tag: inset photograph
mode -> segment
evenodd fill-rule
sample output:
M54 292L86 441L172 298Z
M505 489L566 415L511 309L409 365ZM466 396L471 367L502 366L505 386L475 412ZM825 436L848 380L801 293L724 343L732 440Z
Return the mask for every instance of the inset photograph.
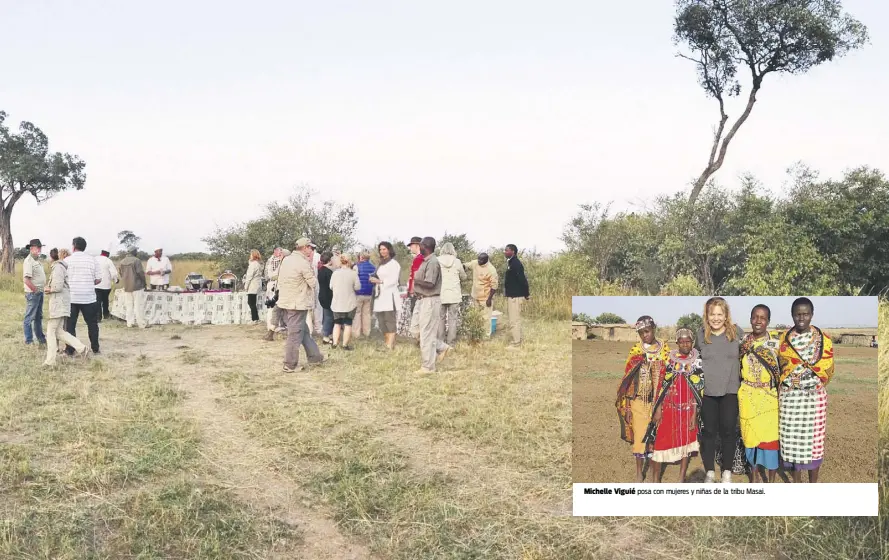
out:
M878 398L877 297L685 297L580 296L573 298L572 347L573 387L573 483L748 483L874 483L877 479Z

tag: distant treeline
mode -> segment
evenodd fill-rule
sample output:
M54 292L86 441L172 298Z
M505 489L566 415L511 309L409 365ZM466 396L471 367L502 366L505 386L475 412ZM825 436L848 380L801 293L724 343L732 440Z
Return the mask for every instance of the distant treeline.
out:
M795 168L791 183L778 197L769 193L752 177L744 178L739 193L710 184L703 192L692 210L687 210L687 193L659 197L647 208L634 212L611 214L607 205L597 204L583 205L562 236L569 250L603 281L627 293L677 295L878 295L889 286L889 183L880 171L862 168L848 172L841 181L819 181L814 173L803 167Z

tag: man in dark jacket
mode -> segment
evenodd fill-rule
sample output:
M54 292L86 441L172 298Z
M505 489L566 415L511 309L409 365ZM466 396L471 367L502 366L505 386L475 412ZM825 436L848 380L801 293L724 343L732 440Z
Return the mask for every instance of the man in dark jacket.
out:
M517 256L517 246L509 243L504 250L507 266L504 284L504 290L507 301L507 314L511 329L511 348L517 348L521 343L522 338L521 323L521 309L523 301L530 299L529 285L525 273L524 268Z
M118 266L119 276L123 283L125 306L126 310L127 326L132 328L136 322L141 329L148 326L145 314L145 298L146 274L142 264L137 256L138 250L133 247Z

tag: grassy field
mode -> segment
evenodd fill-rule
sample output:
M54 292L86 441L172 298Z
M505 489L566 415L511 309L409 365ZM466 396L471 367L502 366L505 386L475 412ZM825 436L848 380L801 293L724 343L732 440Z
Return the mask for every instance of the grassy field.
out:
M571 347L566 320L528 319L524 351L508 352L504 332L479 347L461 346L435 376L416 377L419 357L415 347L401 343L393 354L379 353L380 340L360 341L352 353L333 353L326 365L297 374L281 373L282 342L261 342L261 327L164 327L132 332L111 321L101 323L102 357L86 362L62 360L58 371L42 370L39 350L22 345L21 322L24 303L18 278L0 278L0 362L5 365L0 385L0 558L516 558L529 559L707 557L746 558L872 558L881 545L876 519L834 518L612 518L576 519L571 517ZM885 397L887 362L883 354L880 389L881 449L889 437L889 406ZM887 309L881 309L881 353L885 354ZM882 453L879 473L885 489L887 454ZM174 263L178 275L201 269Z

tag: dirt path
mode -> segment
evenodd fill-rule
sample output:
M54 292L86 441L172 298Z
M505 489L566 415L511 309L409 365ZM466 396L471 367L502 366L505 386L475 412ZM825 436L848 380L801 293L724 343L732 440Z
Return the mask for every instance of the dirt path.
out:
M161 359L166 360L168 370L175 366L175 379L187 395L183 411L198 424L202 438L201 455L210 467L215 483L229 490L244 502L258 509L267 511L289 525L296 527L304 540L298 549L278 550L274 551L279 558L303 557L308 558L357 560L374 558L367 548L351 541L339 531L336 524L315 509L300 503L308 494L290 479L275 472L270 466L281 463L281 457L273 450L260 445L244 431L238 418L219 404L220 393L211 378L213 370L199 365L176 364L177 358L185 350L199 351L207 341L193 338L171 340L172 329L152 329L138 332L138 342L128 341L130 352L121 350L121 345L132 331L110 330L104 340L108 341L114 356L132 358L144 355L150 360Z
M357 391L325 375L323 369L314 374L310 369L290 378L303 395L330 403L347 413L355 425L370 427L377 431L379 440L399 451L408 458L411 468L418 473L442 473L466 483L466 487L483 490L493 501L516 503L516 488L533 488L537 490L522 496L522 508L546 516L559 515L570 516L572 512L571 489L568 485L563 489L553 487L551 480L543 480L537 472L504 465L491 457L482 446L461 441L444 434L433 434L419 428L409 421L379 408L372 403L374 396L372 392ZM284 345L278 342L270 344L245 340L241 332L231 337L238 340L238 344L226 346L224 360L232 365L250 366L277 377ZM203 336L206 330L187 337L199 347L203 344ZM336 368L334 361L324 368Z
M466 487L482 490L494 501L516 503L516 488L530 488L535 490L521 496L523 510L542 516L571 516L571 487L557 488L537 472L506 465L490 456L483 447L440 434L431 434L408 421L381 409L373 404L374 395L370 392L357 391L333 379L326 379L323 373L325 368L337 367L334 361L315 373L311 369L288 377L288 382L279 390L286 391L298 385L300 394L332 404L347 414L356 425L372 427L384 443L402 452L409 460L412 469L420 473L442 473L466 483ZM270 382L280 382L280 371L283 346L281 342L266 343L260 340L261 329L239 327L187 328L177 326L141 331L136 352L151 356L171 358L184 351L206 352L229 367L238 367L251 372L267 372ZM176 373L191 397L204 410L220 409L211 396L216 394L209 371L195 374ZM237 430L245 434L233 417L227 431ZM226 439L229 434L222 434L221 439ZM205 418L200 425L208 425ZM182 338L169 340L174 335Z

